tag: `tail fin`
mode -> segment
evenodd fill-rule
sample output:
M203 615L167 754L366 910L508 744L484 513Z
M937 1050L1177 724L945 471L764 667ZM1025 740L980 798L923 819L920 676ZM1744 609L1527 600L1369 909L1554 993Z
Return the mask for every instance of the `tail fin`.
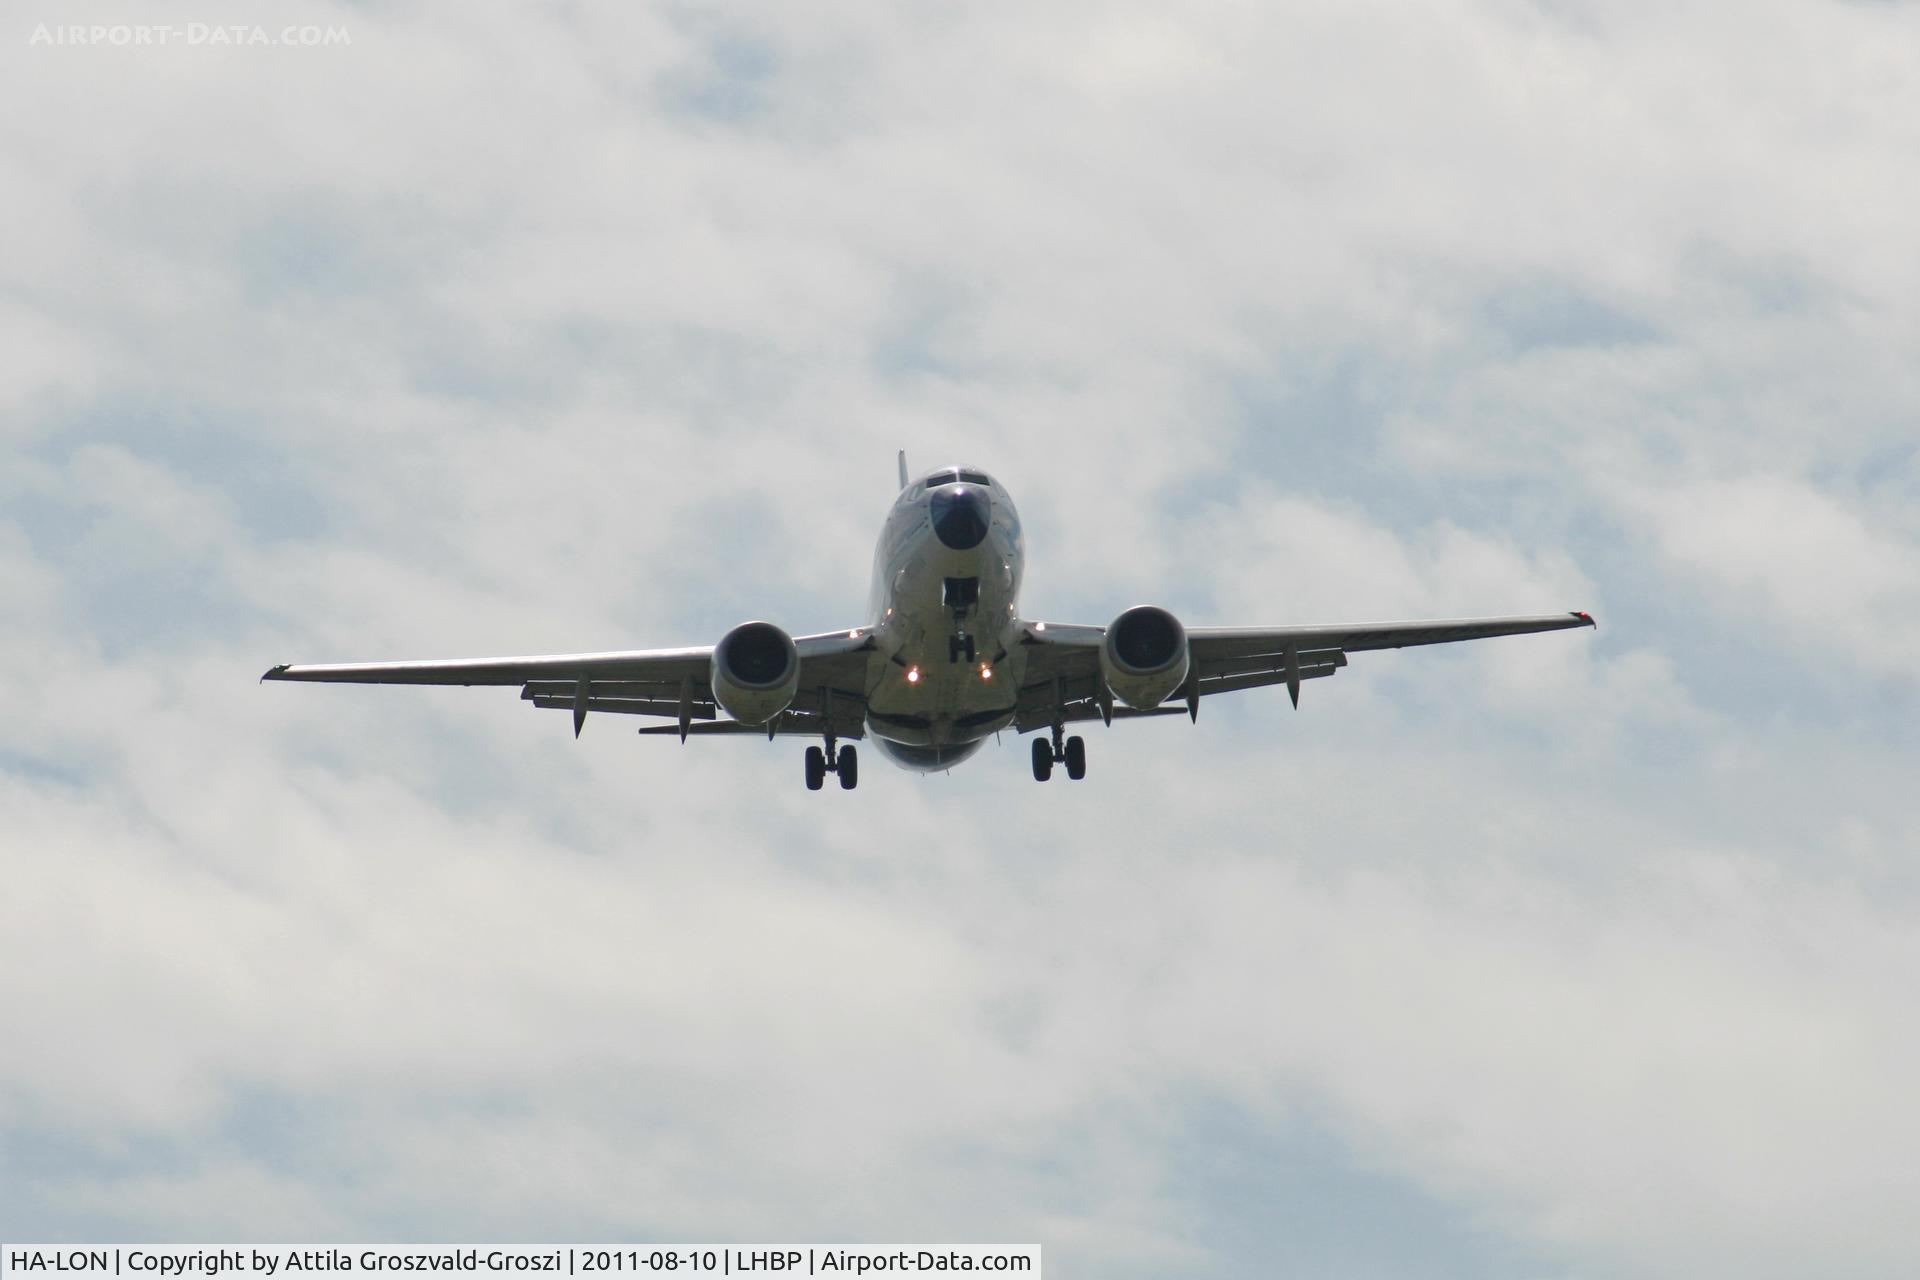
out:
M899 487L903 489L908 485L908 468L904 448L898 452L898 469Z

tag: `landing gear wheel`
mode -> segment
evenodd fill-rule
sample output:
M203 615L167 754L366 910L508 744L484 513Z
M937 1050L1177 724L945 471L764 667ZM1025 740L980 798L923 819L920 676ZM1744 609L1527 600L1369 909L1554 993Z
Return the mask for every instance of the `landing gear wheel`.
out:
M1072 781L1084 778L1086 770L1086 753L1083 739L1077 735L1066 739L1064 756L1068 776Z
M837 764L837 772L841 788L850 791L856 787L858 778L857 750L851 745L844 745L839 748Z
M1032 747L1032 772L1036 781L1045 782L1050 778L1054 761L1051 745L1045 738L1035 738Z
M805 753L805 777L807 789L816 791L822 788L826 771L825 755L819 746L809 746Z

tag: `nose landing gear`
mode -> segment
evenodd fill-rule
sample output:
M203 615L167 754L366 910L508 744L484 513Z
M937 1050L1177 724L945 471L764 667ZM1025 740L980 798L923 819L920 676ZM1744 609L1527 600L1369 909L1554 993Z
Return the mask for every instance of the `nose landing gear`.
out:
M949 663L958 663L963 659L970 664L976 660L974 637L967 631L967 621L979 602L979 578L945 578L943 584L943 604L951 613L954 630L949 639Z

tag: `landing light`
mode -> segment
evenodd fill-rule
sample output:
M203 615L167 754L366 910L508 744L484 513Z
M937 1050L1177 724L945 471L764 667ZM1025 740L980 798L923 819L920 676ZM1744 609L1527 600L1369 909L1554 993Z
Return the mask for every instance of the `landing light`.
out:
M983 680L991 680L993 673L990 665L982 665L980 671L980 675Z
M911 667L907 670L905 678L909 684L917 684L921 678L921 673L919 667Z

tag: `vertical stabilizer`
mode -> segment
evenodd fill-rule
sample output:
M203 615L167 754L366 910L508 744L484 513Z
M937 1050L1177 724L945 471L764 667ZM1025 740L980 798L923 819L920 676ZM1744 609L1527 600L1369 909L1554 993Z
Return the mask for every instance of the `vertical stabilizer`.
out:
M908 483L908 469L904 448L898 452L898 470L899 488L904 489Z

